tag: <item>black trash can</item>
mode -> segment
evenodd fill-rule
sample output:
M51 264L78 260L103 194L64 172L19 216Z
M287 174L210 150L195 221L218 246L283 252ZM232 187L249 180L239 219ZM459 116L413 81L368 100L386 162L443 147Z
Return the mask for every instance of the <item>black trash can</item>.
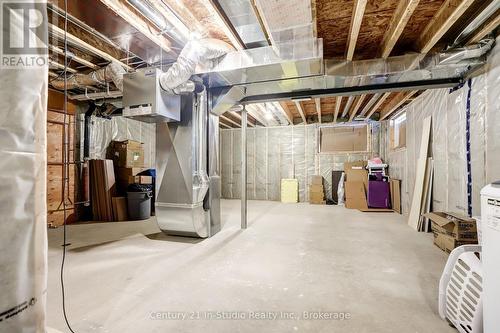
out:
M127 192L128 213L130 220L143 220L148 219L151 215L151 205L152 191L136 192L131 192Z

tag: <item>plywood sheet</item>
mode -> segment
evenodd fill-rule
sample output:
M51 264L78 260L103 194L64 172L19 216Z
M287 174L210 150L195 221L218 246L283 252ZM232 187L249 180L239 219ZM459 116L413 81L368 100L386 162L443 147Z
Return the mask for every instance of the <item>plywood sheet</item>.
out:
M432 117L430 116L425 118L423 122L423 129L421 142L420 147L420 153L416 165L416 173L415 182L412 201L410 212L408 220L408 225L412 227L413 229L418 230L418 227L421 209L425 174L426 170L428 150L431 126L431 121Z

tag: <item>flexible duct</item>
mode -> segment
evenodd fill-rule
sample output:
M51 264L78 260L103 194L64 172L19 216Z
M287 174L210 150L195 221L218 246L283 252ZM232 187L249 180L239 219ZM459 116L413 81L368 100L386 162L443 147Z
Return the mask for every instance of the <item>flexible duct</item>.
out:
M438 65L444 65L455 64L465 60L479 58L489 52L492 48L494 43L494 39L488 39L476 44L472 45L461 48L455 49L450 50L439 55L440 60Z
M231 46L225 42L216 39L206 38L208 39L192 40L187 43L181 52L176 62L164 73L160 77L160 85L165 91L174 92L175 88L183 90L183 86L187 83L189 79L195 72L197 65L211 65L210 62L219 58L233 50Z
M117 88L121 91L123 91L123 76L126 72L120 64L113 62L107 66L91 72L88 74L75 74L67 78L67 82L65 87L64 77L58 78L50 82L53 87L60 90L68 89L72 89L80 87L91 86L100 84L104 84L108 82L113 82Z

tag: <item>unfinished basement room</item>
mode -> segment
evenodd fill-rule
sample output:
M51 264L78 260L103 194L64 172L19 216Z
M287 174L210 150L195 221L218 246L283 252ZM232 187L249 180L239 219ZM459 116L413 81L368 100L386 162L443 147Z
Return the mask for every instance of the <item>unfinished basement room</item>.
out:
M0 333L295 333L500 333L500 43L500 0L0 0Z

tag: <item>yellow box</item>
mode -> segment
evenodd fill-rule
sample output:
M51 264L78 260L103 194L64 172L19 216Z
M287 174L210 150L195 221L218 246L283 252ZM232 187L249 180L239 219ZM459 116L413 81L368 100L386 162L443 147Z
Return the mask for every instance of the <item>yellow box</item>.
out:
M282 179L281 182L281 202L286 203L297 203L298 201L298 180L296 179Z

